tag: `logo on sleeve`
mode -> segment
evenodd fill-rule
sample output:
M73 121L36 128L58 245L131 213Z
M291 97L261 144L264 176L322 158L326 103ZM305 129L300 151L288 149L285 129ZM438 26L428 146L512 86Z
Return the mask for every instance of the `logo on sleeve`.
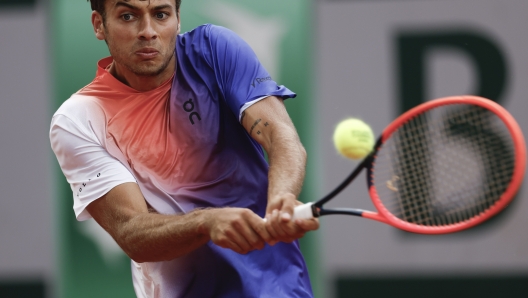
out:
M89 179L88 182L83 182L81 185L83 186L79 188L77 193L77 197L79 197L81 194L84 188L85 189L88 185L88 183L93 179ZM99 178L101 175L101 173L98 173L96 177Z
M183 107L184 110L189 113L189 119L192 125L196 124L195 123L194 118L195 117L200 121L201 121L201 117L200 117L199 113L194 111L195 105L192 98L191 97L188 101L184 102Z
M260 84L267 81L272 81L272 80L271 76L267 76L269 77L259 78L255 78L251 84L251 86L255 87L257 83Z

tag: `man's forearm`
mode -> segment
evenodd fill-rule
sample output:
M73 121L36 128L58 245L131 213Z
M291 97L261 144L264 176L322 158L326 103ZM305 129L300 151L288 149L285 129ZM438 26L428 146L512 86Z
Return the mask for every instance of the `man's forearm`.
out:
M106 195L90 204L87 209L97 222L111 235L130 258L137 262L153 262L169 260L180 257L191 252L206 243L210 240L217 245L244 254L255 249L263 249L264 243L271 240L270 236L262 220L257 214L246 208L213 208L196 210L184 215L164 215L148 212L148 208L136 184L128 183L115 187Z
M297 197L301 190L305 173L306 159L306 152L301 143L295 128L287 112L282 99L272 96L270 96L253 105L244 111L241 122L250 136L254 138L261 145L268 154L270 165L268 176L269 180L268 193L268 201L272 200L282 194Z
M128 256L137 262L151 262L169 260L182 256L196 249L210 240L210 236L204 227L204 224L207 210L198 210L188 214L182 215L164 215L152 213L142 213L135 216L122 223L116 232L115 237L119 244Z
M306 152L300 141L294 128L286 126L281 129L276 129L271 137L270 148L268 148L268 155L270 164L269 173L269 181L268 196L273 197L285 193L290 193L298 197L301 191L305 175L306 162L307 158Z

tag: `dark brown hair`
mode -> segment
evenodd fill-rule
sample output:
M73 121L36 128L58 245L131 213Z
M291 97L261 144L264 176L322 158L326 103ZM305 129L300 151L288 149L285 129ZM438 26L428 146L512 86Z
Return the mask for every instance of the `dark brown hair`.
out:
M91 9L100 13L103 17L104 19L105 15L105 4L106 0L86 0L89 1L91 5ZM176 6L176 10L178 13L180 8L181 2L181 0L175 0Z

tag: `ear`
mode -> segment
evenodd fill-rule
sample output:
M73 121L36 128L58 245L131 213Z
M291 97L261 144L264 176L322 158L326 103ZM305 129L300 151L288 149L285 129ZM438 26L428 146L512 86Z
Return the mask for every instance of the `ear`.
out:
M101 40L105 40L106 36L105 35L103 20L103 18L99 12L95 11L93 11L91 17L95 35L97 39Z

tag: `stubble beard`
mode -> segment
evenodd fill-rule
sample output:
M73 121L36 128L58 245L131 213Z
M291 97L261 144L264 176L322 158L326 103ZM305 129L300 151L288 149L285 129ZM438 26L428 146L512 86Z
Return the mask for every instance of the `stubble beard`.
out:
M159 75L165 71L169 65L174 55L174 51L172 51L170 55L167 55L167 56L157 68L156 65L148 66L142 66L135 63L122 63L127 69L133 73L138 76L149 77L154 77ZM121 61L117 61L118 63Z

